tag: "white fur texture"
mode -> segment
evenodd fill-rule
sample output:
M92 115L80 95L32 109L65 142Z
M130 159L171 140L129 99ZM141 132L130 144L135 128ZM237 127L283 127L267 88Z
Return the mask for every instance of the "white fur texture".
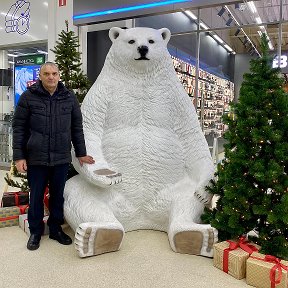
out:
M134 28L125 30L118 28L111 28L109 35L113 43L101 73L87 95L82 105L83 121L87 151L96 160L95 164L81 167L74 156L73 165L80 174L67 181L65 191L65 216L67 221L75 231L80 224L93 222L93 227L111 227L125 231L140 229L153 229L167 232L172 249L176 250L173 243L173 238L176 233L183 231L202 231L207 243L206 230L211 229L210 225L199 225L204 206L211 198L204 189L213 175L214 169L208 146L200 127L194 107L176 75L167 47L170 36L169 29ZM116 178L97 175L93 171L105 168L120 173ZM137 48L141 46L147 46L149 50L146 56L149 60L137 60L140 56ZM212 252L208 253L204 251L205 242L200 254L212 257ZM216 241L218 233L214 230Z

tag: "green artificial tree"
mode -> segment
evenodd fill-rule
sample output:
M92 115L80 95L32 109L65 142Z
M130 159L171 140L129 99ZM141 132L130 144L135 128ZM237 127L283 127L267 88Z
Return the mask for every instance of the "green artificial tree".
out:
M284 82L279 69L272 68L272 58L268 52L268 42L265 34L261 40L262 57L250 61L250 73L246 73L240 91L239 102L231 103L232 113L224 116L224 123L228 125L228 129L224 136L228 143L224 145L225 151L225 159L219 164L215 177L207 188L209 192L219 197L214 209L206 208L202 218L205 223L209 223L219 231L219 240L236 239L242 235L256 234L250 239L261 246L261 253L273 255L288 260L288 134L288 96L283 89ZM248 233L254 230L255 233Z
M12 169L11 174L10 176L9 173L6 173L6 175L4 178L4 179L9 186L14 187L20 188L22 192L28 192L30 191L26 174L20 173L18 172L16 166L14 162L12 162ZM11 176L12 175L15 177L20 178L21 182L19 182L16 180L11 178Z
M66 27L66 31L62 30L58 37L60 38L56 42L56 46L51 50L55 55L55 61L60 69L61 80L67 88L74 91L80 104L83 100L88 91L91 86L90 82L87 76L83 72L81 68L81 54L78 50L79 46L79 39L73 31L69 31L68 22L67 20L65 21Z

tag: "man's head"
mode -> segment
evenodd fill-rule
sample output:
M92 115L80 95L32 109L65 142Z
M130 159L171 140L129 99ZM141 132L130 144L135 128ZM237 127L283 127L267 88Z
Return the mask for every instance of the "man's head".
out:
M40 67L39 78L42 82L43 87L52 95L55 91L57 87L58 83L60 79L59 69L57 65L55 63L51 62L46 62Z

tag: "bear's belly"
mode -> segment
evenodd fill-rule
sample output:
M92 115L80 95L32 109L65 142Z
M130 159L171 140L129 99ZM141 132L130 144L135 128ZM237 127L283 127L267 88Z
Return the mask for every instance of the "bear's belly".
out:
M136 183L149 190L149 186L153 186L153 190L159 190L168 184L172 184L177 182L184 177L185 167L183 149L178 138L174 132L167 129L151 126L136 125L138 126L122 128L117 130L113 129L106 129L102 139L102 145L104 156L108 163L115 169L123 173L123 178L126 183Z

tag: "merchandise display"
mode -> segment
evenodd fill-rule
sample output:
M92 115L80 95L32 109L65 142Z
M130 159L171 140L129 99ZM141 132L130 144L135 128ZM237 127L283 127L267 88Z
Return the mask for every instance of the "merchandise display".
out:
M228 80L221 78L202 69L199 69L198 87L197 112L198 117L202 124L202 128L205 135L211 135L215 138L222 136L226 128L222 121L223 114L229 112L229 104L234 98L234 83ZM196 73L196 68L195 66L176 57L172 56L173 64L179 79L195 106L196 85L196 81L195 77Z
M73 165L80 175L71 178L67 181L64 194L64 205L65 219L75 232L75 242L80 258L119 250L125 232L140 229L153 229L167 232L171 249L175 252L213 257L213 245L217 240L217 231L208 224L202 225L199 220L205 205L211 201L210 195L206 192L205 187L214 174L214 167L208 145L203 134L195 111L188 96L177 77L167 47L171 34L168 29L137 28L125 29L114 27L109 32L112 45L108 53L101 73L87 94L81 106L87 154L98 160L93 164L80 166L79 161L73 156Z

